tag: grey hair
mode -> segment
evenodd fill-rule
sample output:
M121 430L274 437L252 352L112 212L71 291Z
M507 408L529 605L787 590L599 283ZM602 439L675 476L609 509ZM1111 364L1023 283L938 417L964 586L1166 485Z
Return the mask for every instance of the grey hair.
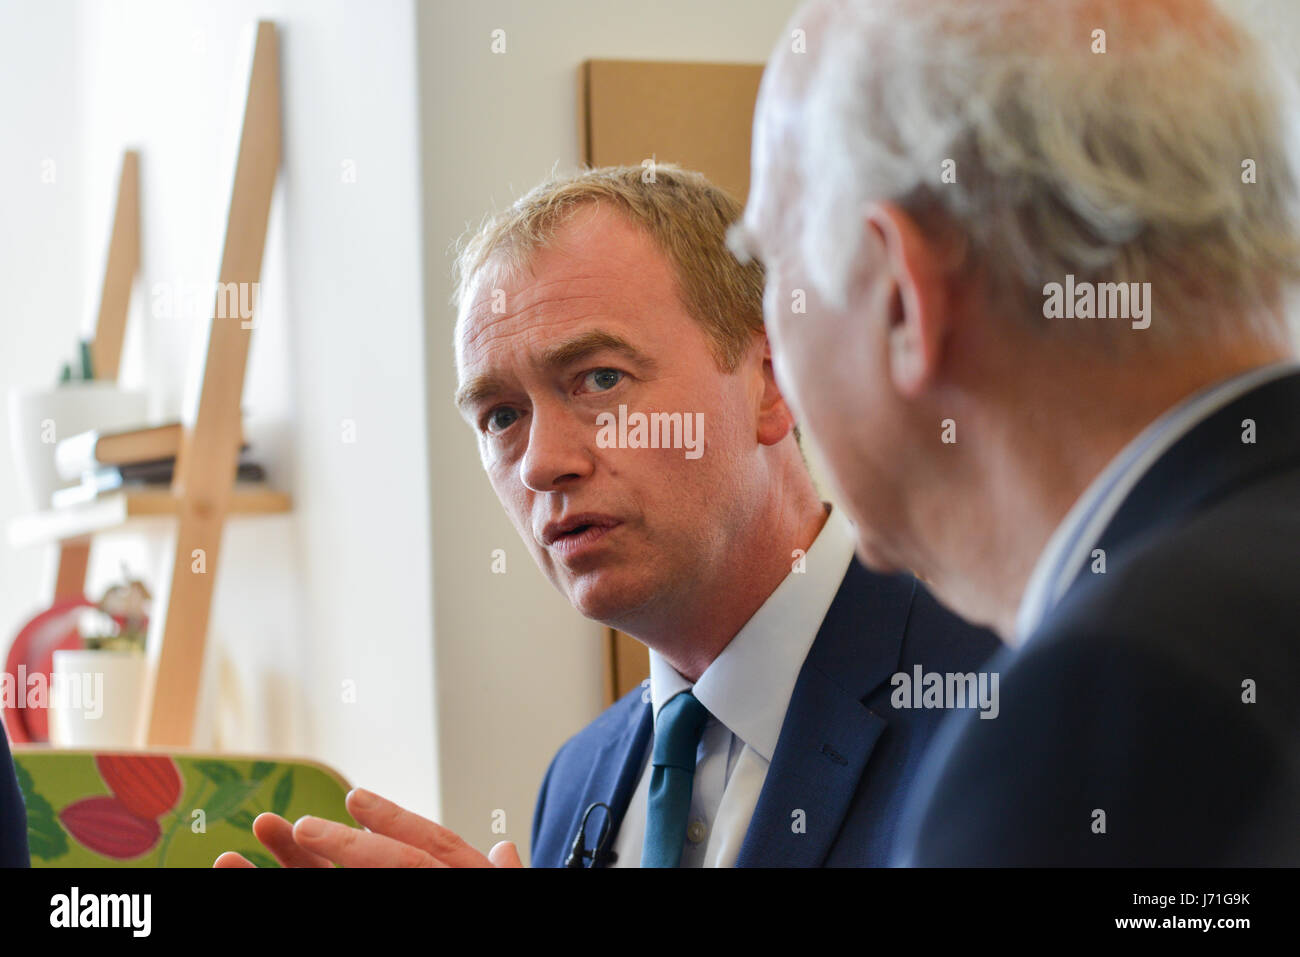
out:
M1066 275L1108 282L1154 282L1165 315L1176 305L1193 309L1208 291L1232 304L1266 304L1300 277L1300 110L1295 81L1274 62L1266 48L1211 2L1136 0L853 0L832 5L817 63L805 77L799 170L805 200L798 243L810 280L828 302L846 305L860 248L862 210L869 201L891 200L910 212L937 211L962 234L971 255L996 282L1009 283L1027 302ZM1093 52L1094 30L1104 30L1108 53ZM1253 161L1257 182L1243 182L1246 161ZM940 180L947 160L957 181Z

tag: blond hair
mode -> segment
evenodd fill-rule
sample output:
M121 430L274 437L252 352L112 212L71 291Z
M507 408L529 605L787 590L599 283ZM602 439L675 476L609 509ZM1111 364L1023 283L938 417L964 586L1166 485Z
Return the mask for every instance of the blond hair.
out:
M762 305L764 281L762 266L756 263L740 264L726 247L727 228L741 216L741 204L700 174L667 163L650 166L616 166L588 169L569 175L552 177L529 191L501 213L488 217L468 239L461 242L455 266L456 276L453 304L462 311L474 280L489 262L502 262L516 272L526 268L532 255L551 241L557 231L577 209L591 203L608 205L648 232L674 269L682 305L704 329L714 345L715 357L721 369L732 373L763 327Z

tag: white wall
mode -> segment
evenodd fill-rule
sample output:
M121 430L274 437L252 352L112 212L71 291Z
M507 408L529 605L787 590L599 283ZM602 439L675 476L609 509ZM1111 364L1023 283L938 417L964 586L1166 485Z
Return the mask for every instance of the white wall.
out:
M1282 67L1289 70L1293 82L1300 88L1300 4L1293 0L1219 0L1222 7L1236 14L1258 38L1270 47L1273 55ZM1293 343L1300 347L1300 290L1295 290L1287 301L1287 313L1290 319ZM1296 118L1292 133L1292 150L1300 150L1300 118Z
M587 57L763 62L797 3L793 0L664 0L660 2L557 0L482 0L474 3L425 2L418 7L424 184L430 449L435 461L431 499L434 545L437 699L444 821L483 848L502 838L527 841L537 786L556 747L601 711L601 627L580 617L541 575L509 523L480 467L472 434L453 409L449 247L465 228L543 179L557 161L566 169L578 164L577 68ZM491 552L500 547L507 553L507 574L491 574ZM489 40L494 29L506 31L506 54L492 54ZM491 832L492 813L506 811L506 834Z
M413 4L408 0L364 3L260 0L214 3L115 0L50 7L34 1L5 6L0 28L19 59L6 65L5 119L4 190L49 152L66 161L70 195L25 188L0 240L19 257L3 264L5 289L19 291L22 323L6 318L5 381L49 381L75 341L78 292L93 303L119 153L128 144L142 151L142 274L129 326L122 378L149 388L155 415L175 418L197 382L210 297L199 298L200 315L155 314L157 284L192 287L215 282L234 153L247 26L260 16L280 24L285 147L262 272L261 303L244 392L247 432L274 485L294 494L294 514L228 525L221 554L195 745L310 755L426 814L438 814L433 698L430 547L417 111ZM99 594L123 556L154 582L172 549L165 533L104 538L92 552L91 594ZM43 583L24 573L5 588L4 632L49 593L48 566ZM7 571L42 554L1 550ZM25 18L38 20L36 36L8 28ZM343 702L343 682L355 682L356 704ZM344 419L354 421L356 442L344 442ZM58 335L36 325L47 318L59 324Z
M76 0L54 0L44 3L0 3L0 114L0 222L0 283L5 301L0 314L0 402L7 403L8 388L52 386L62 364L75 356L85 288L92 284L80 239L85 207L80 114L81 64ZM42 600L52 586L52 556L18 552L7 547L3 530L11 518L26 510L11 454L8 408L0 409L0 649L6 650L21 624L49 603Z

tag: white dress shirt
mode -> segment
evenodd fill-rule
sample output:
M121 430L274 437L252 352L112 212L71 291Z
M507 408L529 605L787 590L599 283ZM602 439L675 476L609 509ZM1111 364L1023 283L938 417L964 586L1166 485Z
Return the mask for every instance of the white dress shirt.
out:
M1199 391L1164 413L1132 440L1091 483L1056 529L1034 567L1019 605L1013 645L1022 645L1061 598L1086 562L1110 521L1141 478L1168 449L1200 423L1247 392L1300 370L1300 363L1286 361L1254 369Z
M735 863L757 803L799 673L855 552L855 532L842 511L832 508L823 527L803 558L803 571L792 570L693 685L651 649L648 694L656 720L663 705L680 692L691 690L709 712L698 750L687 831L680 867L730 867ZM617 858L613 866L639 866L645 833L652 741L643 759L642 771L613 845Z

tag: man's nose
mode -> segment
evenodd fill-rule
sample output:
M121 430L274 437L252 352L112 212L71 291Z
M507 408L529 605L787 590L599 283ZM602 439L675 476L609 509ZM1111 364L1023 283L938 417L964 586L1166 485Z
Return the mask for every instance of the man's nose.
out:
M561 490L572 483L590 475L593 468L591 449L595 434L595 427L587 427L571 415L534 408L527 449L521 461L521 480L531 491L542 492Z

